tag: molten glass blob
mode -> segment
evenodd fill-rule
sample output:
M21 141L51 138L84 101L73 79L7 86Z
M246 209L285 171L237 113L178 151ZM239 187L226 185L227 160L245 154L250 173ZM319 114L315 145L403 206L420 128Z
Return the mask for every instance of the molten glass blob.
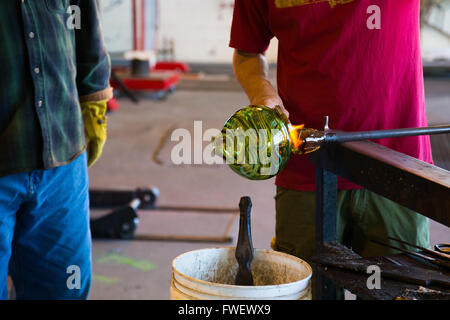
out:
M271 178L284 168L290 155L290 138L287 126L279 116L277 112L265 106L257 106L251 105L239 110L227 120L221 132L221 135L214 140L214 149L216 153L221 156L234 172L246 178L253 180L262 180Z
M299 155L306 154L310 153L319 149L324 140L325 136L324 132L309 128L304 128L304 125L300 125L294 126L289 124L288 126L291 139L291 149L293 153Z
M239 110L227 120L219 136L214 139L213 144L215 153L223 158L233 171L247 179L256 180L268 179L279 173L285 166L290 157L291 151L296 154L304 154L317 150L320 146L320 142L324 135L319 131L312 129L305 129L303 125L294 126L283 119L278 112L268 107L256 105L251 105Z

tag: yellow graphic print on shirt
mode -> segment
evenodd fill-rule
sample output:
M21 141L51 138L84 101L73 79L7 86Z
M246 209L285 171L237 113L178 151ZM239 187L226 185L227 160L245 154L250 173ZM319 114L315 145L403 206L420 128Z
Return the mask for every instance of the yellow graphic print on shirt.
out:
M275 4L277 8L284 8L297 6L301 6L320 3L323 2L328 2L330 6L332 8L338 4L346 4L354 1L356 0L275 0Z

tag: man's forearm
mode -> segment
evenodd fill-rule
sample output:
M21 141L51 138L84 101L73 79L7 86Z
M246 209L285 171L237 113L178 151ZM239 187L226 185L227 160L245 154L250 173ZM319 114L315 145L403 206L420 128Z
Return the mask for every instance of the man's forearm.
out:
M237 79L246 93L249 99L251 104L260 104L260 100L264 99L264 97L278 97L278 95L268 79L268 64L264 54L254 54L246 53L241 51L235 50L233 61L234 72Z
M269 67L265 56L261 54L246 53L241 51L235 50L233 60L233 68L236 77L249 98L250 104L259 105L264 105L272 108L278 105L281 106L282 111L288 115L288 112L284 109L282 101L277 92L270 82L268 76Z

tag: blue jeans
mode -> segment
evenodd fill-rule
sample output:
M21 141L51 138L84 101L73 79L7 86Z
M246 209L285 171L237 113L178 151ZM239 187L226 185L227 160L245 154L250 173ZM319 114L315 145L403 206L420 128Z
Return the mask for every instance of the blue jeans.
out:
M89 186L86 154L85 152L69 164L47 170L37 170L0 177L0 299L7 299L7 273L11 275L16 291L16 299L87 299L91 281L91 238L89 226Z

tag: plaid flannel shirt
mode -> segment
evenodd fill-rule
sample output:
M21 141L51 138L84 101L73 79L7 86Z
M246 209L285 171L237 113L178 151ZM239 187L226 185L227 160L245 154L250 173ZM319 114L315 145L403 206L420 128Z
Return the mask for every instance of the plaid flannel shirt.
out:
M84 128L79 101L94 101L112 98L112 90L109 86L110 60L103 43L98 0L1 0L0 5L0 176L40 169L46 169L67 164L83 152L85 148Z

